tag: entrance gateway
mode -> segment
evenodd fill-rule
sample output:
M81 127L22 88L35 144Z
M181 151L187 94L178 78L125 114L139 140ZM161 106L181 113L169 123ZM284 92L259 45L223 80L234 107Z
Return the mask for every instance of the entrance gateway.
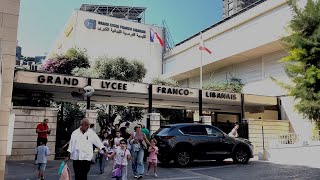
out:
M223 92L203 90L191 88L175 87L148 84L144 83L127 82L112 80L108 80L53 74L39 73L19 70L15 72L14 87L14 96L22 96L30 92L40 92L53 94L53 101L72 102L87 102L89 108L91 102L98 104L118 105L144 107L148 108L148 113L152 113L152 108L165 108L174 109L199 110L199 116L202 117L204 112L210 111L219 114L240 114L239 122L246 118L245 115L246 109L252 110L258 110L266 106L277 106L278 102L276 97L268 97L264 96L248 95L237 93ZM86 100L81 101L74 98L71 94L73 92L82 92L84 87L89 85L93 87L95 91L94 95ZM156 131L159 127L154 125L158 124L147 122L152 132ZM216 117L212 122L219 120ZM258 100L263 98L263 102ZM155 121L153 118L149 121Z
M198 111L200 113L194 113L193 117L195 122L199 121L203 123L217 125L217 123L236 122L243 122L249 112L258 112L267 108L276 110L279 104L276 97L271 97L251 95L236 93L223 92L203 90L193 88L173 87L151 84L99 79L70 76L58 74L52 74L33 72L19 70L15 72L14 83L13 98L22 98L27 96L31 93L48 93L52 94L52 99L57 102L87 102L87 115L90 116L91 123L96 123L96 116L91 116L90 103L101 104L129 106L144 107L148 109L148 120L147 125L152 133L159 129L160 125L160 114L151 112L153 108L181 109ZM91 97L84 100L79 100L73 97L72 93L78 92L83 92L83 88L89 85L94 88L95 92ZM33 124L28 126L30 133L34 133L35 124L36 120L32 120ZM23 138L21 133L27 132L26 128L18 134L19 138ZM50 136L52 136L52 147L56 132L52 132ZM49 127L56 130L56 120L54 120L53 127ZM44 120L39 115L39 121ZM49 109L43 114L48 114Z

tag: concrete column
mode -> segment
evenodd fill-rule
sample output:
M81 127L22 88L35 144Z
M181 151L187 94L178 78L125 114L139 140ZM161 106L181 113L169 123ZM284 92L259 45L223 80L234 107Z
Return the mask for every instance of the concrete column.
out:
M160 113L149 113L148 116L150 119L150 135L151 135L155 132L160 128Z
M201 121L199 121L203 123L201 124L212 125L211 118L211 116L200 116Z
M86 109L85 117L88 118L90 123L93 124L94 124L94 129L95 127L96 132L99 132L100 131L100 127L97 126L98 122L97 124L98 111L96 110L92 110Z
M15 65L16 46L17 38L17 31L19 14L20 6L20 0L0 0L0 56L3 58L0 58L1 69L0 74L0 137L0 179L4 179L5 168L7 148L8 132L8 126L9 122L10 110L12 107L11 102L12 96L13 80L13 76Z

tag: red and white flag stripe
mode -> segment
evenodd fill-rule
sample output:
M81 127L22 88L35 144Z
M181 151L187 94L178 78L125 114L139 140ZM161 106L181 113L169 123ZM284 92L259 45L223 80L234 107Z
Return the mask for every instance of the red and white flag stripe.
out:
M209 53L209 54L213 54L212 53L204 44L202 38L199 46L199 50L205 51Z

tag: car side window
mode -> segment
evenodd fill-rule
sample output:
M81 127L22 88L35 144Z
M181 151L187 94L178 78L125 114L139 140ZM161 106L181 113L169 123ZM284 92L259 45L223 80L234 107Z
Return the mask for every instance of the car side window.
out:
M213 127L207 126L206 127L206 131L209 136L219 137L223 136L223 133L217 129Z
M188 126L180 128L180 131L185 134L189 134L190 128L191 127Z
M190 129L189 134L192 135L207 135L207 134L206 130L204 126L191 126Z

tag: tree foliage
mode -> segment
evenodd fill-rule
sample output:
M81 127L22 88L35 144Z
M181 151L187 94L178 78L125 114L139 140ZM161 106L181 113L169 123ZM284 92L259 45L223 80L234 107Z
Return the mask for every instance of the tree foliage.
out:
M77 76L91 77L105 79L112 79L124 81L137 82L142 82L142 80L145 76L147 71L142 62L137 60L130 60L130 61L126 59L121 57L115 58L109 58L105 56L96 59L93 64L91 68L76 68L72 73Z
M81 49L71 48L64 54L60 55L56 55L52 57L51 57L43 63L42 68L43 71L51 73L67 74L71 74L72 70L77 67L80 68L86 68L90 67L88 57L85 51L79 50Z
M79 127L81 121L85 115L83 107L81 107L81 104L77 103L68 103L64 102L63 105L63 109L61 109L62 102L61 104L60 102L56 104L56 106L59 110L59 112L57 124L57 146L60 147L64 145L65 144L61 144L63 140L67 142L70 139L72 131Z
M27 92L28 94L29 95L22 99L17 99L13 98L12 101L14 106L23 106L40 107L50 107L50 106L53 101L53 96L51 93L37 92ZM24 93L26 93L25 91Z
M179 85L177 81L172 79L164 79L158 76L159 77L154 77L156 78L152 79L152 84L158 85L162 85L169 86L178 87Z
M286 64L285 71L293 83L293 85L280 82L277 83L287 89L290 95L299 100L295 107L298 111L308 118L318 121L320 120L320 0L308 0L306 5L302 10L298 6L296 0L289 0L289 3L293 11L293 17L289 25L290 35L282 39L288 50L289 55L280 61Z
M141 82L145 76L147 71L143 63L137 60L128 60L124 58L120 57L116 58L111 58L104 56L96 59L90 68L75 68L72 72L73 75L86 77L90 77L104 79L111 79L123 81L137 82ZM120 123L128 121L131 122L143 119L144 110L140 107L122 106L111 106L110 115L109 115L106 107L99 107L98 116L98 121L102 128L109 122L114 122L117 117L119 117L119 121Z
M232 92L237 93L241 93L243 90L244 85L241 81L241 79L233 78L232 78L226 82L221 83L217 83L213 81L212 81L205 83L204 82L203 88L204 90L219 91Z

